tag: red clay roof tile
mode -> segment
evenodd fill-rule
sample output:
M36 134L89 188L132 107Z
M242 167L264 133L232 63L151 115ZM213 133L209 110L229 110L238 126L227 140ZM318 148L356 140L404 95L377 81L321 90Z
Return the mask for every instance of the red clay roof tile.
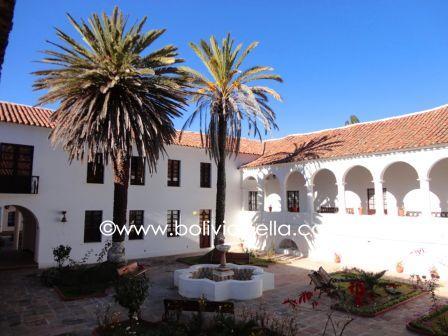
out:
M259 158L245 165L245 168L289 162L295 162L313 159L322 159L342 157L424 147L444 144L448 144L448 105L430 110L377 121L361 123L348 126L305 134L292 135L280 139L264 141L265 151Z
M7 102L0 102L0 122L6 122L34 126L52 128L53 124L50 120L52 110L43 108L30 106ZM179 132L174 144L182 146L198 148L203 148L201 140L200 134L196 132L184 132L181 138ZM262 143L259 141L248 139L242 139L240 147L240 153L248 154L261 155L262 153Z

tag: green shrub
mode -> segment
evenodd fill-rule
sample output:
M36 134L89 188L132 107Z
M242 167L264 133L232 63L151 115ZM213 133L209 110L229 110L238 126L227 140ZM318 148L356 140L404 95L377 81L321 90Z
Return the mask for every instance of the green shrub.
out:
M128 316L131 321L137 317L140 311L140 307L143 303L148 293L149 287L148 281L146 277L142 275L138 276L130 276L126 275L118 278L115 285L115 293L114 297L116 302L128 310Z
M53 249L53 255L54 259L57 264L59 269L61 269L67 261L69 261L71 251L71 247L67 245L60 245L54 248Z

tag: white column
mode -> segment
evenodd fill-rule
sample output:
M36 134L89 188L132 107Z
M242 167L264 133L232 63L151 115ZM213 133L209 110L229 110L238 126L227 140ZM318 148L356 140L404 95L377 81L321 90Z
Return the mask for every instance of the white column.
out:
M383 216L384 214L384 204L383 185L383 181L381 180L375 180L374 182L375 196L375 211L376 209L375 215L379 216Z
M308 211L311 215L315 212L314 205L314 184L307 183L306 185L307 193L307 205Z
M14 250L18 251L19 249L19 241L21 221L20 218L21 217L19 212L16 210L15 209L15 213L14 232L14 242L13 240L14 246Z
M1 208L2 212L1 210L0 227L0 232L2 232L5 228L6 230L7 224L8 212L6 208L7 207L5 207Z
M280 199L281 207L280 211L283 212L287 212L287 202L286 189L286 185L285 187L284 183L279 183L280 185Z
M336 183L338 192L337 197L337 206L339 210L338 214L346 214L346 209L345 190L345 182L340 181Z
M422 205L421 203L422 209L422 216L430 217L431 215L431 205L430 198L431 200L430 193L430 179L428 178L424 178L426 179L421 179L419 180L420 184L420 194L422 198Z

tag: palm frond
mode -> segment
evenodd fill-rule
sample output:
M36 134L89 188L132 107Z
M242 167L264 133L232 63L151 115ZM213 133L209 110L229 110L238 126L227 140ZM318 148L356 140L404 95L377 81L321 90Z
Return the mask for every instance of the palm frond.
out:
M173 143L176 133L172 119L181 115L186 103L185 93L186 87L185 78L176 65L184 60L178 58L176 46L168 45L148 53L147 51L157 39L163 35L165 29L157 29L143 32L146 17L127 29L127 17L116 7L110 16L93 14L87 22L78 21L68 14L69 20L80 36L82 43L58 28L55 33L61 42L50 44L57 50L46 50L42 63L50 65L48 69L37 71L33 73L38 77L33 85L36 90L47 90L39 99L39 104L59 103L59 107L52 116L55 126L50 135L51 143L61 145L67 152L70 160L87 158L92 161L97 153L102 153L106 162L116 159L119 153L127 158L135 154L134 149L147 161L150 171L154 171L159 156L164 153L166 144Z

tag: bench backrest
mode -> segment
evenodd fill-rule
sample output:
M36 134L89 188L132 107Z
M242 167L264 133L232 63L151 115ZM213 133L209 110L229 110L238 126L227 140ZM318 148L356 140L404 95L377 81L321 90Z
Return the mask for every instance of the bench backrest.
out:
M172 311L181 311L198 312L198 311L214 313L221 313L234 314L234 304L231 302L215 302L209 301L201 302L198 300L177 300L165 299L164 302L165 312Z

